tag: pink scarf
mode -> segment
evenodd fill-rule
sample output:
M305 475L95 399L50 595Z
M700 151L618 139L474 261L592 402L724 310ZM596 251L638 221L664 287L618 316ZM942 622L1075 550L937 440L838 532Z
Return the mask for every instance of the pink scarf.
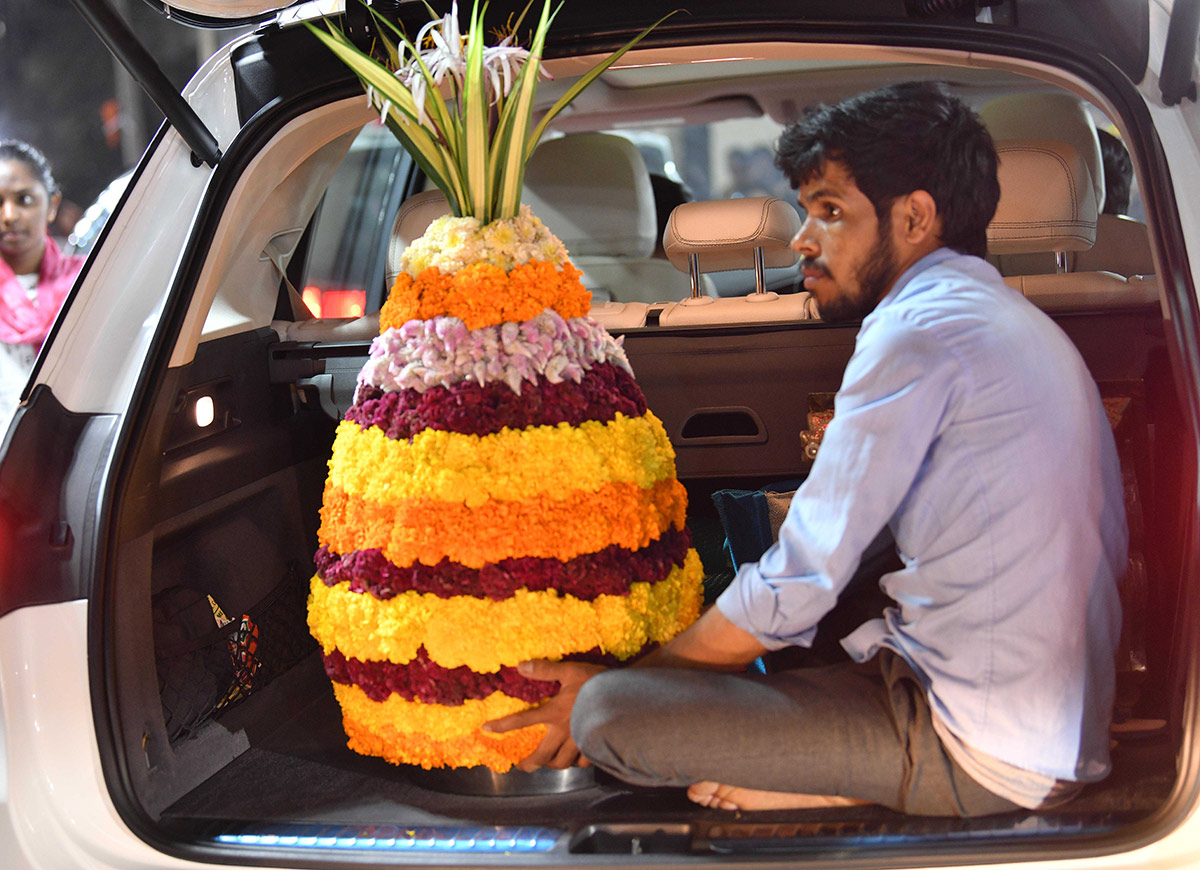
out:
M39 270L36 297L30 301L24 288L6 262L0 257L0 342L11 344L29 344L39 347L44 340L83 263L83 257L64 255L52 238L47 235L45 249Z

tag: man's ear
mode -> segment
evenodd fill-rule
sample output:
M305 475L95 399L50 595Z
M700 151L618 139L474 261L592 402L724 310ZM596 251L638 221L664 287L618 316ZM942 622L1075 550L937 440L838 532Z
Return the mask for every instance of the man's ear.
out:
M931 241L939 241L942 234L942 221L933 197L926 190L918 189L907 195L902 202L901 232L905 241L914 246L923 246Z

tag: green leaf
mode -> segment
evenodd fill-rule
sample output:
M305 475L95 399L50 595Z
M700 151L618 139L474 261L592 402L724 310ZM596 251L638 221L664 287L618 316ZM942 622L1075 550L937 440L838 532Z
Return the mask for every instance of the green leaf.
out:
M568 105L601 74L665 20L680 10L674 10L661 18L640 33L618 50L595 66L579 79L547 112L530 136L528 150L530 154L552 119Z
M550 0L546 0L529 50L530 54L522 68L502 114L497 133L503 136L503 143L493 143L493 153L499 155L500 164L497 177L496 212L497 217L512 217L518 213L523 182L525 164L530 150L524 135L530 124L542 54L548 29L561 4L551 13Z
M445 191L453 209L460 211L467 206L464 198L466 193L460 169L452 159L448 160L445 147L418 120L416 103L408 89L385 67L353 46L336 27L331 34L306 23L310 30L342 60L362 80L373 87L381 98L391 103L394 110L410 123L406 125L399 122L388 125L440 189ZM439 93L434 101L446 110Z
M389 104L383 120L434 184L444 191L456 216L471 215L486 223L518 214L527 160L551 121L593 81L674 12L666 15L585 74L549 109L533 131L529 132L547 32L563 3L551 8L552 0L544 0L541 15L529 47L529 56L518 73L509 96L496 95L495 109L496 127L489 137L491 110L488 101L488 82L483 65L487 0L474 0L466 40L465 72L461 83L454 78L451 99L444 98L418 48L397 26L367 6L379 26L379 38L393 68L401 66L401 47L413 56L412 66L419 73L424 94L419 106L411 90L397 79L391 70L354 46L341 30L326 20L327 33L306 22L306 26L352 70L380 102ZM535 1L528 0L513 29L514 35ZM432 25L436 30L441 18L426 1Z
M426 88L425 106L433 123L433 127L443 141L449 146L453 140L452 132L457 126L457 120L442 97L440 90L417 48L402 31L372 8L368 8L375 20L394 32L412 56L425 82Z
M462 216L460 204L461 198L454 180L447 171L443 152L439 152L437 166L430 163L428 157L413 145L406 131L411 125L403 125L390 114L384 124L409 152L423 172L446 196L451 209L455 216Z
M484 37L482 20L487 8L486 1L481 9L478 0L474 0L467 38L468 47L462 97L463 114L463 166L468 184L473 213L485 224L493 218L490 213L487 152L488 148L488 104L483 62Z

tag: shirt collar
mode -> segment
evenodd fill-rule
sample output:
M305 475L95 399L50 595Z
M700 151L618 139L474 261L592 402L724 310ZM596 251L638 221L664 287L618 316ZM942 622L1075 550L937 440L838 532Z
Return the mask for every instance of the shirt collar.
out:
M954 257L961 256L957 251L943 246L920 258L901 274L888 292L877 305L875 311L883 308L901 298L907 285L919 274L929 268Z

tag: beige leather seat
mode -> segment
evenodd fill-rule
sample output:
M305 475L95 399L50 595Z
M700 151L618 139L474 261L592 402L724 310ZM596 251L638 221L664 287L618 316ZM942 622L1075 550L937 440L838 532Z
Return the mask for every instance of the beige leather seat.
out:
M655 202L648 169L637 147L625 137L600 133L573 134L541 142L527 165L522 199L563 242L576 266L583 274L583 284L592 292L594 308L604 301L646 303L676 300L689 296L690 286L686 275L682 275L664 259L654 256L658 241Z
M1068 269L1083 271L1109 270L1127 277L1155 275L1156 271L1146 224L1124 215L1101 213L1097 220L1096 242L1090 250L1078 252L1068 260Z
M1068 252L1064 262L1068 271L1108 271L1127 277L1154 274L1155 269L1146 225L1131 218L1102 213L1106 197L1102 157L1093 116L1081 101L1071 95L1058 93L1012 95L992 101L981 108L979 115L996 140L1032 138L1060 140L1073 146L1083 158L1092 182L1098 216L1094 244L1088 249ZM1046 274L1057 271L1055 260L1044 253L1002 255L990 251L991 258L1004 275Z
M748 296L715 298L695 294L665 307L659 314L659 324L666 326L720 325L740 323L781 322L817 318L815 302L808 292L784 295L765 291L763 273L765 268L782 268L794 265L798 258L789 244L801 226L796 210L781 198L759 197L686 203L673 209L664 237L664 248L672 265L689 275L689 281L698 283L706 273L748 269L755 275L756 291Z
M401 256L410 243L421 237L433 221L450 213L449 204L441 190L433 189L416 194L405 200L397 211L387 253L386 273L387 291L390 290L401 270Z
M1051 139L997 141L1001 198L987 233L989 253L1000 256L1037 254L1050 255L1088 250L1094 245L1096 229L1096 200L1089 171L1080 153L1070 144ZM1135 306L1157 304L1157 285L1152 279L1130 278L1106 271L1006 275L1006 282L1044 309L1053 311Z

